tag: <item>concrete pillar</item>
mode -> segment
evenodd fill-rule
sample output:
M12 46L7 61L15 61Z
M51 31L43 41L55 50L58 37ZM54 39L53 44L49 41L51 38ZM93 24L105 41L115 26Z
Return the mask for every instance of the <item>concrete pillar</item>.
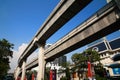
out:
M112 68L108 68L110 75L110 76L114 76Z
M17 67L15 71L15 80L17 80L17 79L19 76L20 71L20 67Z
M44 80L44 76L45 64L46 63L44 57L44 50L45 44L44 43L42 44L37 44L38 46L39 51L38 58L38 71L37 80Z
M22 68L22 75L21 80L24 80L26 71L25 67L26 65L26 61L23 61Z

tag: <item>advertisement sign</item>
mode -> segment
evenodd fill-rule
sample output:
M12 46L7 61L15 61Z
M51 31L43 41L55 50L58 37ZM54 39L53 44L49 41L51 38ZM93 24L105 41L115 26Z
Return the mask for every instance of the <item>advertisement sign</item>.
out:
M120 74L120 68L113 68L112 71L113 69L113 74L116 75Z

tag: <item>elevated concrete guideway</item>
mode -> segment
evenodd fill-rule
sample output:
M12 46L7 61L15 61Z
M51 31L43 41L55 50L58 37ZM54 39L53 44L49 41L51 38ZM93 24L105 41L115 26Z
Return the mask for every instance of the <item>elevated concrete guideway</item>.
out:
M75 15L81 10L89 3L93 0L61 0L59 4L58 5L50 15L48 18L41 27L38 31L36 35L34 37L30 43L27 47L22 54L19 59L18 64L20 67L22 64L23 60L26 60L28 56L32 54L32 52L33 52L38 48L35 44L36 40L37 41L40 43L45 43L48 38L52 35L67 22Z
M77 27L72 31L61 39L47 49L46 49L44 53L47 61L54 60L55 58L68 53L69 52L81 47L89 43L98 39L115 31L120 29L120 9L119 7L120 5L118 5L114 2L112 2L108 4L100 10L94 15L83 23ZM38 59L35 59L35 60L27 65L26 64L26 69L29 69L34 67L37 66L38 62Z
M35 59L31 62L26 65L26 70L30 70L35 67L38 66L38 58Z
M115 31L120 29L120 10L116 4L117 3L112 2L106 6L99 11L89 19L72 31L64 37L58 41L46 50L45 51L44 55L45 53L46 60L51 61L49 60L54 60L55 58L68 53L69 52L70 52L87 44L109 34Z

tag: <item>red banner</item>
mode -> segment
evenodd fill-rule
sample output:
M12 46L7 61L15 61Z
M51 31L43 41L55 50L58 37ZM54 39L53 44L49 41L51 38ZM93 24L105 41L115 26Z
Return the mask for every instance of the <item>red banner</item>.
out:
M87 72L88 77L90 77L91 79L92 75L92 69L91 64L88 60L88 74Z
M32 80L34 80L35 76L34 77L34 73L32 73Z
M48 79L53 80L53 73L51 69L50 72L50 78Z

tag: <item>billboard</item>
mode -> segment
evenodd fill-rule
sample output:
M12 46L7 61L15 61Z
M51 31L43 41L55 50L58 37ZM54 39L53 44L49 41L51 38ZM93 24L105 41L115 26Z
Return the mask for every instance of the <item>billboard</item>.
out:
M120 68L112 68L114 76L115 75L120 75Z

